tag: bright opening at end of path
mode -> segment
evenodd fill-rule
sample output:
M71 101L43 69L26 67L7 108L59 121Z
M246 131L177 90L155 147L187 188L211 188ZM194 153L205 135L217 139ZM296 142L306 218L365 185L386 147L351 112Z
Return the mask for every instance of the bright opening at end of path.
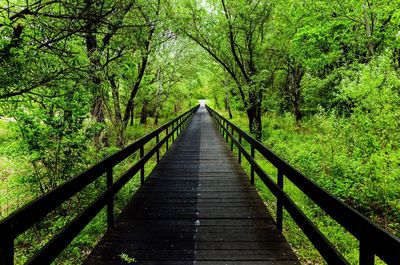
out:
M199 102L201 108L205 107L206 102L207 100L206 99L202 99L197 101Z

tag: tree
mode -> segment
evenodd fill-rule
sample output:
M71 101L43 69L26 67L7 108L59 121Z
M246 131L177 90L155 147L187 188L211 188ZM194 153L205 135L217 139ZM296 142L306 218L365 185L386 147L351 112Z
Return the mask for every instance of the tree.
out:
M205 2L202 7L198 2L196 6L187 3L186 9L190 12L190 17L184 18L184 25L179 29L186 35L208 52L213 59L221 65L229 74L234 81L239 92L242 103L247 113L250 131L255 134L258 139L261 139L261 130L262 100L265 89L272 85L271 79L273 75L271 69L267 66L270 61L265 52L267 45L268 24L272 8L270 3L258 0L250 1L239 1L228 4L223 0L218 3L214 2Z

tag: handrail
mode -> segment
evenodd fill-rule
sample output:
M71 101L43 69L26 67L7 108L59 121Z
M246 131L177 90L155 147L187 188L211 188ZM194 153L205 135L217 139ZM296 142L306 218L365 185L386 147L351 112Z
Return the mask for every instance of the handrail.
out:
M106 158L82 173L23 207L17 210L9 216L0 222L0 264L12 265L14 262L14 239L41 220L49 213L103 175L106 174L107 184L107 190L101 194L99 198L88 207L81 214L68 224L28 261L27 264L47 264L53 261L69 244L79 233L97 214L103 207L107 205L107 220L108 228L112 228L114 224L113 203L113 196L140 170L141 184L144 184L144 166L156 152L157 156L157 164L159 161L159 149L165 144L168 151L169 139L175 140L175 135L178 136L196 111L200 105L197 106L184 113L150 133L144 136L125 148ZM113 167L121 162L138 150L140 151L140 159L113 184ZM154 147L144 155L144 145L154 139L156 137L156 143ZM167 134L160 141L159 137L164 130Z
M356 238L360 241L360 249L359 264L374 264L375 259L375 255L384 261L389 264L400 264L400 239L391 234L351 207L343 203L296 170L291 165L280 158L261 143L206 105L207 109L216 122L218 129L223 135L226 141L230 138L232 151L234 144L238 149L239 161L240 163L242 154L248 161L251 166L251 183L254 184L254 171L274 195L277 199L277 212L276 223L279 230L282 230L282 211L284 207L320 253L323 258L330 264L349 264L345 259L311 221L290 198L283 190L283 178L286 177L308 197ZM271 178L258 164L255 159L255 149L278 170L277 184ZM242 138L251 146L251 154L249 154L242 144ZM239 138L235 138L235 131Z

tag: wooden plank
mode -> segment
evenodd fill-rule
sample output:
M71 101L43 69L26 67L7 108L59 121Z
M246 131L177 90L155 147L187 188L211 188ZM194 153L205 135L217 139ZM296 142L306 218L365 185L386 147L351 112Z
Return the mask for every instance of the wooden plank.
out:
M84 264L127 264L121 260L120 254L124 253L138 261L134 264L274 264L286 265L299 264L296 257L285 239L277 230L273 220L255 189L249 183L248 177L232 155L225 142L216 130L208 113L203 109L199 109L192 121L149 176L144 184L133 197L129 204L115 221L115 228L107 232Z

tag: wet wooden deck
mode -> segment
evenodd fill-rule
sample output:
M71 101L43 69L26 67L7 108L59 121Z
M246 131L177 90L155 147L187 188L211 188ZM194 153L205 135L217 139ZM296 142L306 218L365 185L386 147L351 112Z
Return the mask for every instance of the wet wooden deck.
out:
M273 220L255 189L250 184L244 172L217 131L210 116L204 108L200 108L189 125L147 179L145 183L137 192L130 203L116 220L114 229L107 232L84 264L130 264L120 256L136 259L135 264L216 264L299 264L297 258L284 238L276 229Z

